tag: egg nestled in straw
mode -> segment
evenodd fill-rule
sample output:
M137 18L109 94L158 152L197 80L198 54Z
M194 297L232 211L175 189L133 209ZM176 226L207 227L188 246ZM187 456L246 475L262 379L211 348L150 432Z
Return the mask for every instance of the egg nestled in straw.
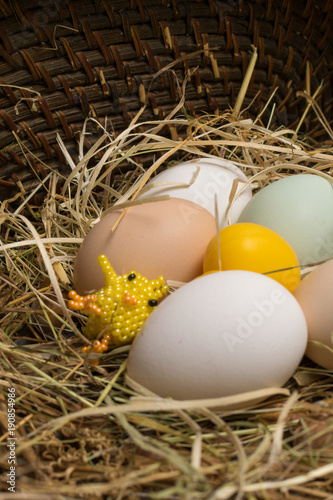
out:
M174 198L186 199L199 205L206 209L214 216L216 215L215 200L216 197L219 218L218 222L220 228L227 226L227 211L232 200L230 211L230 223L236 222L242 210L246 205L252 196L251 186L247 184L247 179L244 173L235 165L231 162L220 158L197 158L189 161L180 163L164 170L151 179L146 185L138 197L140 199L156 196L167 195Z
M85 295L104 286L103 273L98 263L98 256L102 254L106 256L118 275L129 273L133 269L150 280L162 275L167 280L185 282L190 281L201 274L203 269L203 256L208 243L216 231L215 219L212 214L200 206L190 201L175 198L171 199L132 206L125 210L116 210L106 215L89 231L80 248L77 255L74 268L74 286L79 295Z
M261 389L281 386L292 376L303 356L307 341L307 328L304 315L295 298L284 286L268 277L254 272L236 270L208 274L188 283L163 300L147 319L131 347L128 362L128 377L157 395L181 400L222 397Z
M212 239L208 245L204 257L203 269L205 273L216 270L247 270L256 272L266 274L288 288L288 290L293 291L299 283L301 278L298 260L294 251L291 247L283 238L273 231L261 225L250 223L236 223L219 231L219 241L216 234Z
M273 230L286 240L294 250L298 258L300 265L309 265L333 257L333 186L331 182L318 175L308 174L298 174L285 177L274 182L261 189L248 203L239 217L238 222L250 222L262 225Z
M333 260L329 261L320 265L304 278L294 292L294 294L304 313L308 327L308 343L306 351L306 355L312 360L321 366L333 371Z

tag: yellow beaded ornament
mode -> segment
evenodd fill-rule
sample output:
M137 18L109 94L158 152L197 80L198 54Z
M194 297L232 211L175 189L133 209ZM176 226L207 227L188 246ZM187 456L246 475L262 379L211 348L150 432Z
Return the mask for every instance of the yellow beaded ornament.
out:
M68 307L74 310L79 310L88 316L88 320L82 332L91 340L103 332L102 339L93 341L93 347L89 346L82 347L82 352L102 353L106 351L110 344L121 345L132 341L153 309L157 306L159 300L169 289L165 282L163 277L150 281L139 274L135 272L118 276L113 269L105 255L99 255L98 262L105 277L105 286L97 291L96 294L87 295L82 297L73 290L69 292L69 298Z

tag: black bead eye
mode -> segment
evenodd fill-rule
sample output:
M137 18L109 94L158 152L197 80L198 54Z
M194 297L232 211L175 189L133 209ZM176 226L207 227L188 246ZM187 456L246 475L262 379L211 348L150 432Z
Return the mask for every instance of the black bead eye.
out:
M133 273L132 273L128 275L127 279L130 281L134 280L136 277L137 276Z
M158 306L156 305L158 304L157 300L153 299L151 299L148 301L148 305L152 307Z

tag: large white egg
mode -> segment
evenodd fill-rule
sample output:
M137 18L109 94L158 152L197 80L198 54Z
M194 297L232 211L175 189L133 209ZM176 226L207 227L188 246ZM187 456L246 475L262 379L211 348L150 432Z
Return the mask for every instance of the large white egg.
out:
M167 195L174 198L179 198L188 200L197 204L208 210L212 215L216 216L215 205L215 195L217 195L217 200L220 228L227 226L226 213L229 203L229 199L232 189L234 180L240 181L236 192L238 193L247 181L245 174L236 166L230 162L219 158L213 159L208 159L197 159L181 163L171 167L161 172L147 183L142 194L139 194L138 199L156 196ZM248 185L244 190L234 201L230 213L230 222L235 224L241 212L252 196L251 187Z
M131 348L128 363L128 374L130 378L160 396L178 399L196 399L228 396L265 388L280 387L291 377L302 359L307 344L307 328L304 315L297 301L287 289L271 278L251 271L234 270L218 272L203 276L185 285L166 298L149 316Z

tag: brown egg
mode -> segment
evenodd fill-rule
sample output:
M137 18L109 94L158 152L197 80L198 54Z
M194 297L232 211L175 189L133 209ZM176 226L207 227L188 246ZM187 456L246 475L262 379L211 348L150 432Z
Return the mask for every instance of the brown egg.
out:
M333 349L333 343L331 339L331 334L333 331L333 259L319 266L303 279L294 292L294 295L298 301L305 315L308 327L308 341L317 341ZM318 346L309 342L305 354L312 360L321 366L329 369L333 369L333 353L324 347Z
M203 256L209 241L216 232L215 220L212 214L200 206L190 201L176 198L133 206L128 209L113 233L111 229L118 220L123 211L115 211L105 216L86 236L78 252L74 269L74 283L76 291L80 294L86 294L104 286L104 277L97 261L97 257L102 254L106 255L109 261L118 275L135 271L150 280L162 276L167 280L171 280L188 282L201 274L203 270Z

